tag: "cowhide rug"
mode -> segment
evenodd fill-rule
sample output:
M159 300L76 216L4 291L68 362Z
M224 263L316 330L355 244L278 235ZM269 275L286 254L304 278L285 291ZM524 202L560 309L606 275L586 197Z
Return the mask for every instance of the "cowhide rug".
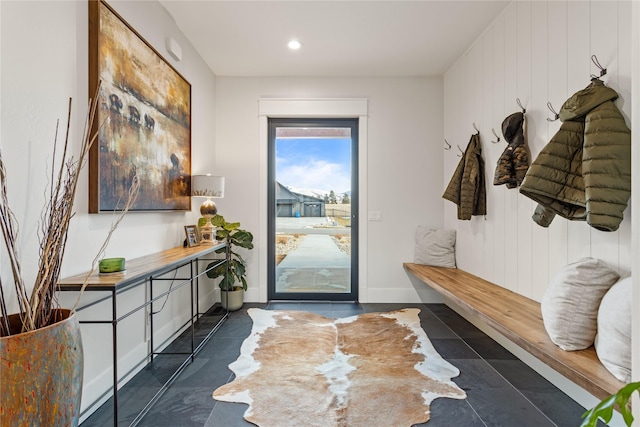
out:
M254 323L250 336L243 342L239 358L229 366L236 376L235 380L215 390L212 397L221 401L247 403L249 407L243 416L247 421L263 427L338 427L407 426L428 421L430 417L430 403L437 397L464 399L467 395L452 382L451 378L459 375L459 370L443 359L435 350L421 327L417 309L407 309L386 313L371 313L339 319L333 319L306 312L248 309Z

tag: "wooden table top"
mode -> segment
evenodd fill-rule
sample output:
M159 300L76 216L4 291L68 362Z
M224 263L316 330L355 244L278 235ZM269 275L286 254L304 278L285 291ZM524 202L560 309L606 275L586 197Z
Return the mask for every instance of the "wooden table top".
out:
M87 283L86 291L120 290L136 283L144 281L153 276L157 276L172 270L187 262L212 254L216 250L226 247L225 243L219 243L211 246L177 247L125 261L125 271L110 273L99 273L97 265L95 272L87 278L87 272L59 280L59 288L63 291L79 291L85 282Z

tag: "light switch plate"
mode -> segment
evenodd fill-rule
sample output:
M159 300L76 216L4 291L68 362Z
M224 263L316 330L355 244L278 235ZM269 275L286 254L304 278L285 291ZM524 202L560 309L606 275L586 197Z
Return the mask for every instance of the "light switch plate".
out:
M368 220L371 221L381 221L381 211L369 211L368 214Z

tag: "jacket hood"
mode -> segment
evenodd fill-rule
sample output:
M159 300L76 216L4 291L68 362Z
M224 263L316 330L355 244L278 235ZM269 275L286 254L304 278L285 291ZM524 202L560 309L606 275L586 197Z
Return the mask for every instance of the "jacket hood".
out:
M521 112L517 112L512 114L505 118L502 124L502 132L508 144L512 144L517 145L524 143L524 131L523 133L524 114Z
M582 117L599 105L605 102L614 100L618 98L617 91L605 86L601 80L594 78L589 86L582 90L577 92L564 103L559 113L559 117L561 121L573 120L577 118Z

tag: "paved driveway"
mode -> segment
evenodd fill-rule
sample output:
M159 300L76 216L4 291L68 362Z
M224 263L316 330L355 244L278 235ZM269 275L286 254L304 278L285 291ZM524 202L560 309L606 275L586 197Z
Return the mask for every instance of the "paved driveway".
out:
M352 230L348 227L333 226L332 222L326 217L302 217L298 218L282 217L278 217L276 220L276 233L286 233L291 234L295 233L304 234L313 234L336 235L334 234L350 235ZM313 227L315 226L322 226L320 227Z

